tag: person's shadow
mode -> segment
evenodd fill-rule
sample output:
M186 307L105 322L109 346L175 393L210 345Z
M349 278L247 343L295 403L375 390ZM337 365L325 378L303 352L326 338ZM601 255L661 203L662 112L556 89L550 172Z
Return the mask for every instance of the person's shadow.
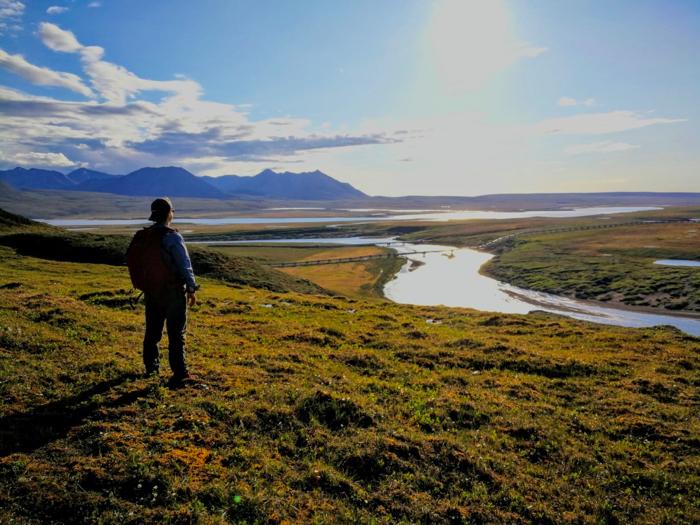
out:
M78 394L36 407L29 411L0 417L0 457L19 452L31 452L51 442L66 436L70 430L87 419L97 411L104 408L114 408L131 404L138 399L147 395L149 391L148 387L125 392L115 399L104 401L94 400L94 396L104 393L111 389L141 376L134 373L123 373L112 379L101 382Z

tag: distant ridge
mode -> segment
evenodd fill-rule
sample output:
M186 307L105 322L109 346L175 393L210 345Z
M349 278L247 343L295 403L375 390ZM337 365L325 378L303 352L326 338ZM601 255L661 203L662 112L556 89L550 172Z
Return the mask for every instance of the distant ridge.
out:
M91 182L78 188L85 190L135 196L153 196L166 195L174 197L213 198L225 198L226 194L183 168L177 167L146 167L113 179Z
M0 181L20 190L58 190L94 192L133 196L155 196L168 195L174 197L205 198L223 199L241 197L283 200L346 200L361 199L369 197L348 183L341 182L319 171L298 173L286 172L280 173L267 169L254 176L227 175L219 177L197 176L181 167L145 167L124 175L114 175L85 168L79 168L66 175L57 171L50 170L17 168L0 172Z
M282 200L334 200L367 198L366 194L358 190L348 183L341 182L319 171L297 173L287 172L278 173L270 169L266 169L255 176L247 177L232 175L217 177L201 177L221 190L231 194L240 194Z
M155 197L165 195L181 198L200 198L221 200L244 199L254 207L253 203L267 200L283 202L295 201L313 203L317 202L330 203L339 207L355 207L396 209L459 209L513 211L528 210L546 210L598 206L700 206L700 192L645 192L641 191L617 192L491 194L475 196L428 196L410 195L398 197L370 196L358 190L348 183L341 182L320 171L296 173L264 170L254 176L227 175L218 177L197 176L182 167L144 167L125 175L114 175L82 167L67 174L52 170L16 168L0 172L0 205L12 210L22 212L31 208L34 216L43 216L58 200L76 213L84 213L86 203L80 200L80 192L104 193L108 203L112 194L134 197ZM231 203L198 203L197 213L231 210ZM45 190L58 191L48 195Z
M74 183L79 185L88 181L99 180L105 180L119 176L113 175L85 168L79 168L71 172L66 175L68 179Z
M17 167L13 169L5 171L0 171L0 181L1 181L16 189L59 189L57 190L74 188L75 184L67 176L60 172L51 170L35 169L36 168L26 169L21 167Z

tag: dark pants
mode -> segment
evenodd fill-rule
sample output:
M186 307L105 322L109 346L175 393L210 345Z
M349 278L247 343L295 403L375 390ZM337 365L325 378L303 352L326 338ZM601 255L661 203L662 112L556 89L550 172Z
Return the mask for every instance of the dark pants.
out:
M187 375L187 367L185 359L185 340L187 316L187 309L186 296L184 288L168 288L161 293L153 294L145 294L145 307L146 327L143 345L143 356L145 368L147 373L158 371L160 362L158 344L162 337L164 323L167 327L169 355L169 363L174 376L181 377Z

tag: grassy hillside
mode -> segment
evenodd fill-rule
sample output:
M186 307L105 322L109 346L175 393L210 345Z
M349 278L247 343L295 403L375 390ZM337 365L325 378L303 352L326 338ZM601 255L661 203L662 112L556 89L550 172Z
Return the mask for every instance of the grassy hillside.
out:
M313 282L323 288L348 297L383 298L383 288L385 283L392 278L405 262L404 257L395 259L382 259L317 266L282 268L282 272ZM259 245L210 246L211 249L230 255L251 257L263 264L278 262L290 262L384 255L394 251L388 248L373 246L312 245L301 244L287 245L276 245L263 244Z
M331 265L302 267L298 267L282 269L285 273L314 282L325 289L350 297L371 298L383 298L384 285L395 276L405 261L405 258L389 258L366 261L335 264Z
M20 254L54 260L63 261L105 264L124 267L125 263L125 255L131 236L103 235L70 232L56 228L50 228L31 221L27 223L16 222L27 219L2 212L0 226L0 245L13 248ZM189 246L189 251L196 276L208 276L222 280L232 284L253 286L276 291L295 291L307 293L324 293L323 289L308 281L294 277L264 266L252 259L243 257L233 257L197 246ZM7 227L1 227L6 223Z
M34 228L37 229L52 229L48 226L37 222L22 216L14 214L0 208L0 232L6 232L15 229L22 229L26 230ZM2 191L4 187L0 186L0 191Z
M203 279L202 303L190 312L189 354L192 367L203 378L202 385L176 390L165 389L165 379L141 379L142 307L132 309L124 296L129 285L124 267L36 259L3 247L0 305L0 523L211 524L236 523L697 523L700 519L699 395L700 341L670 329L633 330L588 324L545 315L518 316L482 313L464 309L419 307L291 293L278 293Z

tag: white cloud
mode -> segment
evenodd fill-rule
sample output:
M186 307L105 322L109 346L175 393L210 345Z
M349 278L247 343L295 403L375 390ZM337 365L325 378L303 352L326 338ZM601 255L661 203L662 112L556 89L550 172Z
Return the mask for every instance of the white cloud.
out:
M654 117L647 113L620 111L567 117L526 125L509 125L473 110L451 111L425 118L384 119L355 126L352 132L300 118L252 119L249 105L232 105L205 100L202 87L195 81L179 75L167 81L142 78L121 65L106 61L102 47L83 45L74 34L53 24L43 24L38 33L47 46L57 51L74 53L84 69L84 83L90 82L96 99L77 102L34 96L0 86L0 141L6 156L31 153L60 154L75 164L86 163L93 168L122 173L147 165L185 165L198 174L252 174L267 166L291 166L294 171L320 169L373 194L477 194L520 191L554 191L561 179L587 175L576 168L586 160L574 156L589 152L621 151L635 146L620 142L570 145L567 158L558 149L559 173L537 158L538 146L548 145L550 133L591 135L616 132L680 120ZM542 53L507 34L504 38L509 58ZM159 97L143 97L145 92L157 92Z
M108 101L70 102L47 97L38 97L0 86L0 113L3 123L0 129L0 140L6 151L21 151L33 147L62 152L77 162L84 162L96 168L124 172L146 165L176 164L182 161L194 166L207 166L205 174L237 164L253 165L263 162L268 166L296 160L314 149L330 149L386 142L392 139L388 136L339 134L330 129L321 134L306 120L288 118L253 121L235 106L202 100L199 91L188 92L189 84L185 82L185 88L168 94L158 103L136 100L125 104ZM139 88L161 89L161 83L134 76ZM127 69L117 74L132 75Z
M53 167L70 167L78 165L66 157L63 153L45 152L18 152L13 154L7 155L0 152L0 161L12 164L30 166Z
M0 48L0 67L8 70L22 77L35 85L56 86L63 87L87 97L95 96L90 88L83 84L82 80L76 75L69 73L56 71L46 68L34 65L26 61L22 55L10 55Z
M187 79L180 79L165 81L150 80L139 77L122 66L102 60L104 53L104 49L98 46L85 46L80 43L72 32L50 23L41 23L39 33L44 45L55 51L80 54L85 72L90 79L93 86L100 96L110 103L117 104L125 104L127 100L133 98L141 91L162 91L176 94L180 101L197 99L202 91L198 83Z
M39 25L39 35L42 41L46 46L55 51L73 53L81 50L83 46L76 39L72 32L64 30L54 24L44 22Z
M17 0L0 0L0 35L21 29L19 22L24 12L25 6L23 3Z
M50 15L60 14L65 12L69 10L69 8L68 7L60 6L49 6L51 7L47 8L46 13Z
M90 8L97 8L102 6L101 2L97 1L92 1L94 2L90 2L87 7Z
M564 153L571 155L575 155L593 153L606 153L626 151L639 148L641 146L620 142L605 141L601 142L597 142L593 143L572 145L565 148Z
M581 106L592 107L596 105L596 101L592 98L588 98L584 100L578 100L574 98L570 97L562 97L556 102L560 106Z
M538 47L527 44L521 44L517 49L517 56L522 57L530 58L534 58L550 50L546 47Z
M548 119L533 126L536 132L547 134L579 134L583 135L590 134L603 134L620 132L658 124L665 124L683 122L687 119L655 118L649 118L633 111L610 111L612 112L600 113L580 114L567 117Z

